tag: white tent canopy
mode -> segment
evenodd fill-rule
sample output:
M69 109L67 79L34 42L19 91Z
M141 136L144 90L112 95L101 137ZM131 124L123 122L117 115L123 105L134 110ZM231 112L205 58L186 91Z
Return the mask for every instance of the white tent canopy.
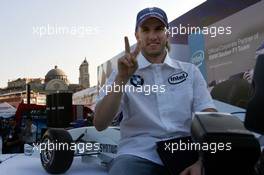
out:
M17 109L8 103L4 102L5 103L0 103L0 117L7 118L11 117L11 116L15 115L16 110Z

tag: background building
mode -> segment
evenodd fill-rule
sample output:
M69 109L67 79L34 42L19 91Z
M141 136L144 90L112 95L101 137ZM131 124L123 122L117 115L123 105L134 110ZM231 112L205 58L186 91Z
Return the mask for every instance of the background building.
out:
M89 88L90 87L89 74L89 65L86 59L85 57L85 59L82 63L79 68L79 85L80 85L85 88Z
M85 59L80 66L79 70L80 72L80 84L70 84L70 83L66 74L62 69L59 69L57 65L52 69L48 71L44 78L19 78L15 80L11 81L9 80L6 88L0 89L0 103L6 102L16 107L23 101L25 103L27 102L26 89L26 85L29 84L31 91L31 98L30 102L33 104L46 104L46 95L49 94L59 92L69 92L74 93L90 86L89 80L88 63L85 57Z
M48 93L50 93L58 91L62 92L69 91L68 85L69 87L69 82L66 75L63 70L59 69L58 66L55 66L54 69L49 70L45 77L45 91Z
M75 93L74 93L72 98L73 100L73 104L76 105L83 105L88 107L93 110L94 110L96 100L97 92L97 86L92 86L94 87L87 88L82 90Z

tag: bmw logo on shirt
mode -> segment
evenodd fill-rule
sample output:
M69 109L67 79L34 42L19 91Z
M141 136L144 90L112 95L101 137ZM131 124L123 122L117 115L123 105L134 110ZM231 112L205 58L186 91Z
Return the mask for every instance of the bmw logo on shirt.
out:
M139 75L132 75L130 79L130 82L133 86L138 87L142 86L144 83L144 79Z

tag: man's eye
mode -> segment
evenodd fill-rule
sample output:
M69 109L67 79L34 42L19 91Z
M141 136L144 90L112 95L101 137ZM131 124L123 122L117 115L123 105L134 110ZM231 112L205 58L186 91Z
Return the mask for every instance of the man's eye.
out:
M143 27L142 32L148 32L148 29L144 29Z
M160 27L155 29L158 31L164 31L166 29L164 27Z

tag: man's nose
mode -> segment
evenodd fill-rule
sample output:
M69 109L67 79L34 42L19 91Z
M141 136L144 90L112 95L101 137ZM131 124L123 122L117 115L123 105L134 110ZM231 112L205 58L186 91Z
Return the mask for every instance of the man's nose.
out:
M149 40L154 41L152 40L157 40L158 39L158 35L157 34L155 31L150 31L149 34Z

